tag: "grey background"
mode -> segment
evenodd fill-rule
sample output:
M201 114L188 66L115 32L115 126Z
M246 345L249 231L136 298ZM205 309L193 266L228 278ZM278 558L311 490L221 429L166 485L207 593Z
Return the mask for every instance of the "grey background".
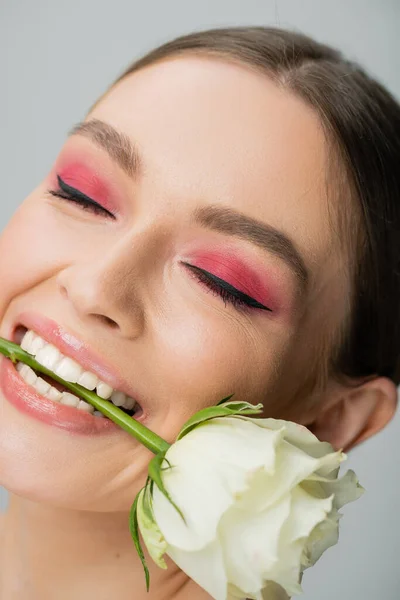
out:
M249 24L269 24L299 29L321 40L338 46L351 57L359 60L400 98L400 0L222 0L169 1L99 0L0 0L0 158L1 172L0 227L4 226L17 205L43 177L59 150L69 127L84 116L85 111L110 82L138 55L170 37L196 29L214 26ZM400 598L400 523L398 517L400 499L398 438L400 433L400 414L384 432L351 453L345 466L355 469L368 493L356 504L345 507L339 545L327 552L315 568L307 572L304 580L305 600L375 600L379 598L394 600ZM0 489L0 507L6 508L6 495Z

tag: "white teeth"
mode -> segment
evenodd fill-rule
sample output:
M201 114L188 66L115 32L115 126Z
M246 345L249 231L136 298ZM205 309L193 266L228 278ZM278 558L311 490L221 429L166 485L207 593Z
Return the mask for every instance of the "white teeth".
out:
M96 391L97 395L106 400L110 398L113 392L113 388L107 384L103 382L99 381L101 382L97 385Z
M76 396L68 392L63 392L62 395L60 402L62 404L69 406L77 407L80 401L80 399Z
M131 397L127 397L126 401L124 405L124 408L128 410L132 410L135 406L136 405L136 401L132 398Z
M51 400L56 402L60 402L62 395L62 393L54 387L52 385L49 390L45 395L45 397Z
M36 390L39 394L44 395L50 391L51 385L40 377L37 377L36 382L35 380L34 386Z
M44 347L39 350L35 357L36 361L48 369L54 371L63 358L59 350L54 346L50 344L46 344Z
M41 337L36 335L32 330L26 332L21 343L21 348L30 354L35 354L42 348L47 344Z
M83 370L81 366L76 362L72 359L68 357L64 357L61 361L56 367L54 371L57 375L63 379L68 382L76 383L82 374Z
M20 345L22 349L29 353L30 353L30 349L34 339L36 337L33 331L29 329L25 334Z
M113 391L111 397L111 401L115 406L119 407L124 406L126 401L126 397L125 393L118 391Z
M136 403L136 401L132 398L127 396L123 392L117 391L113 391L111 398L112 403L116 406L125 408L125 409L129 410L133 409Z
M89 390L94 390L98 384L99 380L97 376L91 373L91 372L86 371L82 373L77 382L80 385L84 387Z
M20 369L20 373L22 377L28 385L34 385L37 379L37 376L35 372L28 365L24 364L23 365Z
M79 411L80 410L83 411L94 414L94 407L86 402L82 400L80 400L77 407Z
M102 381L94 374L89 371L85 371L75 360L65 356L52 344L48 343L33 331L29 330L25 334L20 344L22 349L34 356L39 363L66 381L72 383L77 383L88 390L93 391L101 398L107 400L111 399L114 405L130 410L134 409L136 404L135 400L124 393L113 389L110 385ZM92 405L82 400L75 395L68 392L61 392L36 374L34 370L22 362L18 362L16 368L25 382L34 387L38 393L49 399L69 406L73 406L104 419L103 414L99 411L95 411Z
M46 343L43 339L38 336L36 336L30 346L30 350L29 353L33 355L36 355L40 349L44 347Z

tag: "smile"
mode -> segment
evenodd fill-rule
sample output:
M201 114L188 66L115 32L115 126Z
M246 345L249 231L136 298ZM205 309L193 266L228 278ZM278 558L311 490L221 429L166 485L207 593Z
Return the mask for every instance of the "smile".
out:
M3 337L20 346L26 352L33 356L35 361L66 382L77 384L93 392L107 402L112 403L136 421L146 421L148 413L143 410L138 390L119 373L118 369L109 364L86 343L71 332L63 328L55 321L43 315L30 311L19 314L10 329L4 332ZM5 400L20 412L44 423L74 434L90 435L105 434L126 435L119 426L58 382L52 379L50 373L46 375L36 371L27 365L19 363L15 364L6 357L0 356L0 391Z
M86 371L80 364L71 358L62 354L57 347L49 343L33 331L29 329L24 335L20 345L22 349L33 356L37 362L56 374L67 382L76 383L89 390L94 391L100 397L106 400L110 400L114 405L123 409L132 416L138 407L136 401L122 392L114 389L106 383L100 380L98 376L90 371ZM17 370L26 383L32 386L40 395L53 401L85 411L99 417L103 417L102 413L94 410L93 406L68 391L55 381L51 381L45 376L40 376L30 367L22 363L17 363Z

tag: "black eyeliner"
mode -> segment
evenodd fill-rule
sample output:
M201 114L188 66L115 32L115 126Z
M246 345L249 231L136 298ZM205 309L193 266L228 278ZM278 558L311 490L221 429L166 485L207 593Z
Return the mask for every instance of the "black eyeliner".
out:
M228 292L238 297L238 299L245 301L248 305L253 307L270 311L271 310L243 292L232 286L232 285L209 272L201 269L204 274L205 274L222 288Z
M91 198L86 195L75 188L69 185L63 181L59 175L57 175L57 179L60 190L69 195L76 198L76 199L80 199L84 201L89 204L96 206L101 206Z
M263 305L253 298L249 296L243 292L234 287L230 284L224 280L209 272L194 265L187 263L183 263L192 269L206 276L209 280L213 282L223 290L235 297L250 307L256 308L267 311L272 312L272 309Z
M115 215L102 206L94 200L79 190L69 185L57 174L58 190L50 190L51 195L57 198L61 198L68 201L73 202L85 209L97 214L102 214L115 219Z

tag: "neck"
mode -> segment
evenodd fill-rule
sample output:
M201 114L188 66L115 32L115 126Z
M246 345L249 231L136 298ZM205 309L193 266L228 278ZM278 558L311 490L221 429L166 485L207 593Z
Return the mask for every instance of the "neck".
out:
M129 533L127 513L98 513L67 510L46 506L11 495L8 512L4 515L0 562L0 596L17 600L48 600L56 598L60 600L89 600L103 598L114 598L118 600L148 600L143 569ZM189 597L195 600L206 600L210 598L167 558L168 570L160 569L146 556L150 572L150 582L151 598L155 600L179 599Z

